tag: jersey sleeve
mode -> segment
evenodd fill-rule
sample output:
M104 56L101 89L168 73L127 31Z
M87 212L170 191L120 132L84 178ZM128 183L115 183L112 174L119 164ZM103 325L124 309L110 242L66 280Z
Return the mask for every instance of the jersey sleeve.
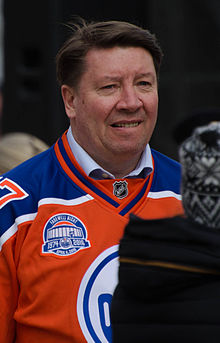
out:
M18 297L18 281L16 275L16 268L14 256L15 237L12 237L8 242L3 245L0 254L0 320L1 324L0 337L0 342L5 343L10 343L14 341L15 330L14 313L17 305Z
M14 315L17 307L18 299L19 282L18 280L16 268L19 258L17 236L19 225L23 216L22 209L22 203L29 195L14 181L6 177L0 177L0 321L1 325L0 334L0 343L10 343L14 342L15 336L15 326Z

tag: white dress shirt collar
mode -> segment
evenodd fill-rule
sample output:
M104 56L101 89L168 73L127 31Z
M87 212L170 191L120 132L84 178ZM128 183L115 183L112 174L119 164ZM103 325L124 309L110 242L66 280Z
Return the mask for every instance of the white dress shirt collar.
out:
M93 160L89 154L78 144L74 138L70 126L67 133L67 138L68 142L76 160L81 167L87 175L93 177L96 179L116 178L111 173L105 170ZM124 177L137 177L142 174L145 174L141 177L145 177L152 172L153 168L151 152L149 144L148 143L136 168Z

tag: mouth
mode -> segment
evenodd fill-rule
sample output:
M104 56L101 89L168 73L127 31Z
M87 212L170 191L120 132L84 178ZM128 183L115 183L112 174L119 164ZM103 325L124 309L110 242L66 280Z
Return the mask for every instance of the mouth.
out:
M136 127L141 123L139 122L134 122L130 123L115 123L111 125L113 127L126 128Z

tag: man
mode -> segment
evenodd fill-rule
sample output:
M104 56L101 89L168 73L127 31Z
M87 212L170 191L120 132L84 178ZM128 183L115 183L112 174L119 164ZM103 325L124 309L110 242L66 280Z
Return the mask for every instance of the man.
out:
M177 163L155 151L151 150L148 144L156 123L158 104L158 83L159 69L162 55L161 50L154 36L148 31L128 23L113 21L87 24L82 21L80 25L75 25L71 36L57 54L57 74L60 84L66 112L70 120L70 128L50 149L4 175L0 180L1 194L0 202L1 210L0 220L1 236L0 287L0 318L1 324L0 339L1 343L22 342L60 343L78 342L111 342L110 307L113 290L117 284L118 252L118 244L131 212L145 218L171 217L182 213L179 191L180 177L180 169Z

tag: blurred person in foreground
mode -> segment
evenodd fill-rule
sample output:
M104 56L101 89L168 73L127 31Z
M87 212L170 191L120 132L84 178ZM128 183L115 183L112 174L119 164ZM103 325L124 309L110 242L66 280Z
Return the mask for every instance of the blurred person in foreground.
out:
M113 296L111 312L114 343L146 342L181 343L196 343L207 342L218 343L220 339L220 122L213 122L207 125L196 128L191 135L180 144L179 154L182 167L182 175L181 192L185 216L153 220L144 220L133 216L126 227L124 236L121 241L119 251L120 260L118 285Z
M44 151L50 147L48 145L38 138L30 134L21 132L13 132L11 133L7 133L0 137L0 174L5 173L20 164L24 161Z
M23 342L40 343L60 343L111 342L110 306L113 291L117 283L118 259L118 244L131 213L136 214L143 218L161 218L165 216L171 217L182 213L180 194L180 167L178 163L150 148L149 142L156 123L158 107L158 82L162 53L155 36L148 31L130 23L115 21L88 23L82 22L71 25L72 31L70 37L59 50L56 60L58 81L60 85L66 113L70 120L70 127L51 148L4 175L0 182L2 192L0 199L1 208L0 217L1 239L0 272L0 343Z

